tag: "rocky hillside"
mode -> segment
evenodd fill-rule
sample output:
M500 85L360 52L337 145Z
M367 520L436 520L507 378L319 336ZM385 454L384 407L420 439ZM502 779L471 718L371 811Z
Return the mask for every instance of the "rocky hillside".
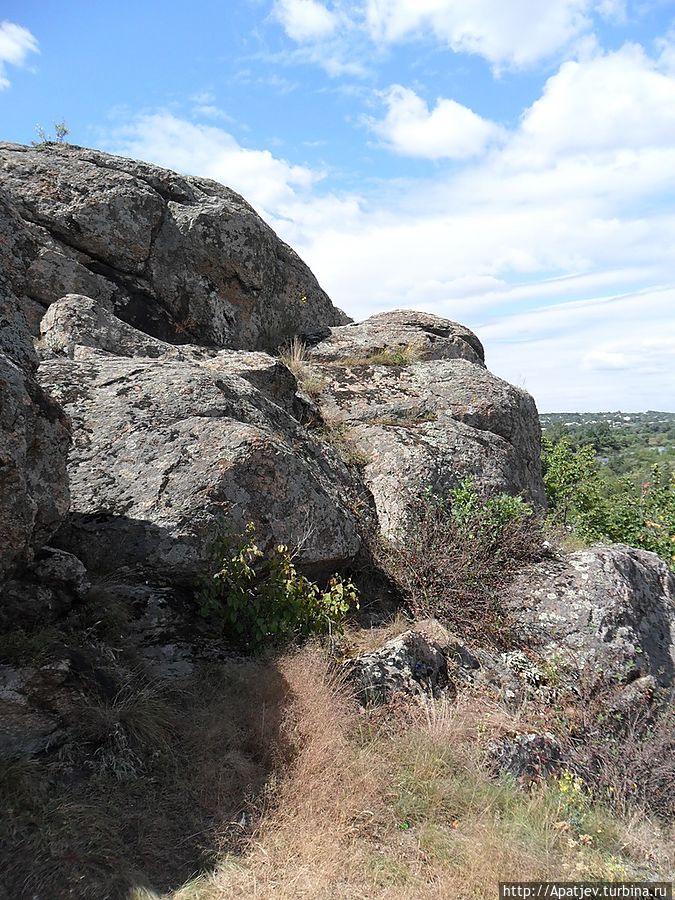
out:
M254 524L262 551L289 544L300 571L319 580L335 571L363 579L365 607L396 592L373 552L381 542L405 548L409 521L425 495L443 496L469 478L482 498L504 493L521 496L540 519L545 509L538 414L532 397L489 372L481 343L469 329L437 316L411 311L382 312L355 325L332 303L309 270L237 194L216 182L177 175L150 165L62 144L34 148L0 143L0 646L8 657L0 667L0 757L66 755L82 698L93 686L118 703L120 654L128 653L154 676L168 679L195 671L199 659L222 660L229 650L194 621L197 587L212 569L215 540ZM675 581L657 556L623 547L593 548L564 558L543 551L503 591L503 607L538 649L539 659L619 685L623 703L638 703L673 684L675 668ZM346 664L363 703L384 702L397 692L454 696L462 685L485 686L510 700L527 695L533 679L530 657L467 644L454 635L440 626L412 626L391 642ZM124 642L100 635L113 610L126 622ZM82 623L96 602L101 615ZM37 641L50 628L51 641Z
M383 531L394 530L420 487L441 490L471 473L485 487L521 492L539 507L543 504L537 412L531 397L488 373L480 341L466 329L438 317L387 312L354 327L331 303L307 268L233 191L202 179L186 179L145 164L66 146L39 149L1 145L0 160L8 237L1 246L6 277L3 346L29 379L36 367L28 331L35 335L42 361L36 381L70 418L71 440L67 480L63 471L64 439L44 441L46 458L15 464L15 477L26 480L22 511L13 517L26 550L47 539L61 525L56 543L98 570L136 563L167 575L192 577L203 565L216 532L255 520L267 540L301 546L304 565L335 566L355 558L361 545L360 523L374 505ZM265 355L298 335L310 343L322 389L312 402L276 357ZM323 426L334 432L349 430L348 443L367 460L363 473L344 464ZM39 443L38 429L55 426L56 406L23 421L24 443ZM7 566L23 551L7 542ZM67 489L72 493L69 515L64 516Z

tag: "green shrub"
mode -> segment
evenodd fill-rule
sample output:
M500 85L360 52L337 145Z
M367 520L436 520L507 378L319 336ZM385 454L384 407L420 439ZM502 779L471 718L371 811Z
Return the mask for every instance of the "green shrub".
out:
M340 630L350 609L358 607L358 593L353 583L334 574L324 590L296 570L288 545L278 544L267 558L255 542L255 525L248 523L244 539L237 542L220 540L217 550L221 568L202 586L198 597L201 615L220 626L227 636L248 646L259 647L271 639L286 641L296 638L333 633Z
M401 540L382 542L379 549L380 564L398 587L411 611L417 617L436 617L446 622L461 635L500 645L511 645L516 637L500 598L501 590L522 563L541 557L545 551L541 529L530 508L521 498L502 493L490 497L481 492L469 477L444 497L437 497L427 490L412 505Z
M567 438L554 442L544 437L543 446L544 479L549 507L549 523L572 532L586 542L602 541L619 542L658 553L672 568L675 568L675 474L663 472L659 466L653 466L649 479L636 484L628 477L616 478L597 464L594 448L590 445L574 449Z

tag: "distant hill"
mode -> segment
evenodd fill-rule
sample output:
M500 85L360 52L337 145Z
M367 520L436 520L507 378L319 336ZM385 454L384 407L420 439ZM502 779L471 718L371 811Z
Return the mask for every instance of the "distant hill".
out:
M645 412L627 413L621 411L584 413L565 412L540 414L540 419L543 430L558 425L577 427L596 425L603 423L613 428L620 428L641 430L645 429L655 431L668 430L675 425L675 413L650 410Z

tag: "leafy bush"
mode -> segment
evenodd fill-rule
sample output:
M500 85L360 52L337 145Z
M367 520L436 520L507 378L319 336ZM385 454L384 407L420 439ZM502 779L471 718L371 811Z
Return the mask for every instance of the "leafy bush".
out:
M461 634L501 645L512 644L514 637L508 617L500 601L500 589L522 563L541 557L545 550L540 526L533 517L531 509L522 499L504 493L489 497L478 490L471 479L466 479L445 497L439 497L427 492L418 497L409 516L402 540L383 543L379 550L380 561L385 571L398 586L415 616L441 618Z
M350 609L358 606L358 593L353 583L334 574L324 590L296 570L288 545L278 544L267 558L255 542L255 525L248 523L244 540L234 543L226 540L220 541L217 551L222 566L202 587L198 597L202 616L219 624L228 636L249 646L258 647L270 639L287 640L339 631Z
M594 448L590 445L573 449L566 437L555 443L544 437L543 447L544 479L549 507L549 522L573 532L586 542L601 541L619 542L658 553L671 567L675 567L675 473L665 474L657 465L652 468L650 479L637 484L627 477L616 479L599 466L596 460Z

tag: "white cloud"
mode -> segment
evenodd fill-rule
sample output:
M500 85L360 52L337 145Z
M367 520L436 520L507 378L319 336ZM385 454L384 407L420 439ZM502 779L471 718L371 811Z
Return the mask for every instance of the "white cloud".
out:
M622 24L626 21L628 12L627 7L627 0L598 0L597 5L597 10L600 15L607 20Z
M106 146L116 152L154 162L172 169L215 179L239 192L260 211L271 217L295 196L295 191L309 189L321 176L304 166L294 165L276 157L270 151L244 148L230 134L215 126L191 123L165 111L149 115L140 116L124 128L119 129L106 139Z
M544 308L504 319L482 328L481 335L488 348L490 367L508 380L522 383L534 394L541 411L644 410L648 408L674 410L675 376L672 360L675 353L675 321L671 313L675 303L675 288L653 290L624 296Z
M545 162L576 154L603 151L632 151L644 148L668 148L675 145L675 79L660 71L639 45L629 44L619 50L581 62L569 61L563 64L558 73L549 79L540 98L524 115L518 140L512 148L520 163Z
M108 147L184 171L213 177L241 191L310 265L335 303L357 318L395 307L426 309L473 326L487 344L490 366L501 375L528 387L544 409L675 407L675 316L675 266L672 251L675 241L675 139L673 118L675 81L638 48L632 46L563 66L548 81L539 100L527 110L513 132L476 161L467 161L462 168L436 166L424 180L380 182L364 196L327 193L322 173L278 158L267 151L243 148L223 129L186 122L164 113L132 121L125 134L108 141ZM431 121L438 106L422 117Z
M289 37L298 43L325 38L337 29L338 16L316 0L277 0L274 9L275 15L281 23Z
M521 67L533 64L558 52L590 28L591 0L508 0L392 0L366 0L366 17L373 38L378 41L393 42L429 31L455 51L479 54L497 68L504 66Z
M659 66L669 75L675 75L675 28L671 28L665 36L656 41L656 46L659 53L658 62Z
M430 111L424 100L413 91L395 84L383 95L388 109L386 115L381 121L370 120L370 127L391 149L400 154L430 159L464 159L479 155L483 152L488 144L500 136L502 130L494 123L482 118L470 109L451 99L439 98L434 108Z
M6 73L6 65L23 66L29 54L39 52L38 42L29 30L17 24L3 20L0 24L0 90L8 88L10 83Z

